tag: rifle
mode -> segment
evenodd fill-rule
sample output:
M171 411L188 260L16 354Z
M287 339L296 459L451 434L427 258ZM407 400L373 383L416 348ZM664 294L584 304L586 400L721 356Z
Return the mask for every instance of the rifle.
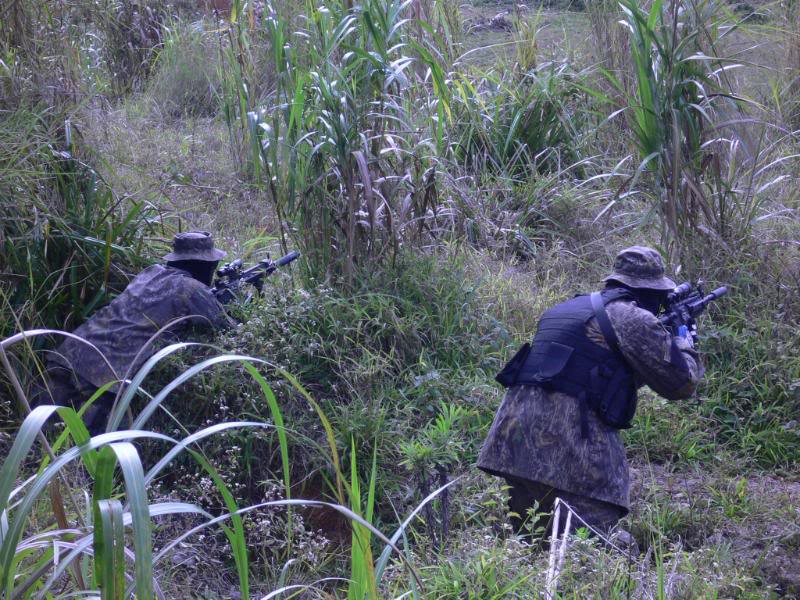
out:
M693 287L689 282L684 282L668 295L665 312L659 316L660 322L671 331L673 335L684 335L687 330L691 331L693 339L696 343L696 325L695 320L708 306L712 302L727 294L728 290L725 286L719 287L707 295L703 292L703 281L698 281L697 286Z
M238 259L226 264L217 271L217 280L212 288L212 292L220 303L226 304L239 297L242 287L246 284L252 285L260 296L262 292L264 278L274 273L277 269L290 263L300 256L300 252L294 251L274 261L268 258L244 270L244 263L242 259Z

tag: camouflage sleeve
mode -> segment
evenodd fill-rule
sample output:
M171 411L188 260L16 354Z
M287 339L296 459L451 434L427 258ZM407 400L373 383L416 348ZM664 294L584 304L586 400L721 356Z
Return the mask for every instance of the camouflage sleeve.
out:
M226 328L234 324L225 312L223 307L215 298L210 289L198 283L198 285L187 297L186 314L195 316L191 320L193 323L201 326L206 326L210 325L215 328L222 329Z
M651 312L639 308L633 302L611 302L606 308L610 319L619 340L620 350L635 374L638 382L647 385L661 396L671 400L687 398L692 396L703 373L703 368L698 354L685 340L671 335Z

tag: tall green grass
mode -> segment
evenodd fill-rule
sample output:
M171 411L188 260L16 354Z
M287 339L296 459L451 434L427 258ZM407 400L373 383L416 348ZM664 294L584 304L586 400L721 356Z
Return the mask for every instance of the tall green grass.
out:
M281 234L302 246L313 270L341 277L351 286L357 270L391 257L403 241L423 233L430 211L436 211L436 148L441 145L448 112L443 70L434 48L416 36L427 28L409 21L408 3L371 1L355 7L335 1L322 5L306 4L304 18L295 19L283 9L268 5L263 23L268 61L263 72L253 72L251 34L242 16L230 26L230 46L224 50L229 72L225 87L225 111L235 140L240 130L250 147L249 163L256 179L261 182L281 222ZM262 76L273 78L263 103L252 93ZM423 83L428 76L434 85Z
M135 2L127 0L102 0L87 7L97 29L102 37L101 54L104 60L113 93L120 95L141 87L150 72L153 62L154 51L163 43L163 26L167 21L170 7L169 3L146 0ZM74 10L82 8L79 3Z
M20 2L12 2L4 5L0 20L0 100L0 108L11 111L25 107L29 104L44 103L46 108L62 107L74 99L75 92L80 89L80 75L70 60L52 60L56 56L70 57L76 49L73 38L57 34L54 24L60 21L63 25L63 18L70 9L70 4L61 3L57 5Z
M265 361L245 356L223 355L204 360L177 376L154 395L148 395L142 408L136 411L128 430L119 427L135 396L144 392L141 386L152 369L167 356L190 346L182 343L168 346L149 359L127 387L121 388L107 425L107 432L90 438L81 417L86 408L39 406L28 413L0 470L0 585L6 598L27 597L34 592L54 597L94 591L109 599L123 598L132 592L140 599L154 598L158 587L158 565L186 538L210 526L221 526L229 542L242 596L250 597L250 560L242 522L248 512L260 508L313 506L337 511L353 521L353 536L349 598L377 598L377 586L387 558L412 517L408 517L390 540L372 525L375 498L377 448L374 453L367 499L362 499L355 449L351 452L350 479L343 475L329 422L317 404L289 373L277 370L314 408L328 434L330 456L336 477L333 491L340 503L291 499L287 436L281 412L271 388L254 365L265 365ZM225 363L239 364L254 378L272 417L272 422L237 421L213 424L178 439L148 429L148 421L168 400L172 391L214 365ZM240 428L275 428L284 470L285 499L242 508L212 462L199 450L198 442ZM215 517L197 504L181 502L149 503L148 488L183 453L190 455L213 483L228 512ZM204 519L200 525L161 542L161 550L153 551L154 517L194 514ZM43 436L46 424L57 416L63 420L66 429L49 448L51 458L34 459L36 475L20 483L20 476L29 469L34 442ZM77 468L90 483L87 505L76 501L75 490L68 490L69 503L59 491L60 480L70 481ZM139 445L149 440L169 447L147 470L143 465ZM4 357L16 344L52 331L21 332L0 342ZM56 523L41 525L36 514L47 489ZM387 545L376 567L369 538L373 536ZM78 525L65 525L70 518Z
M213 34L205 30L202 23L187 24L176 20L163 28L163 42L159 48L152 67L152 75L146 82L147 95L153 100L153 107L165 118L179 118L183 116L214 116L219 111L221 88L219 76L219 54L216 47L216 40Z
M788 86L787 90L788 102L787 111L792 128L800 131L800 6L796 1L782 3L785 11L785 18L784 22L787 54Z
M94 93L107 93L119 95L140 87L149 74L154 50L162 42L162 26L176 3L147 0L101 0L94 2L83 0L67 0L58 2L5 2L0 17L0 100L0 107L12 110L41 103L47 107L61 109L79 104Z
M281 236L304 248L312 272L352 283L358 271L369 271L394 258L405 244L420 245L452 234L455 206L443 191L448 181L441 176L456 169L480 172L484 170L520 178L570 165L576 161L582 113L575 109L582 91L571 80L579 78L565 65L523 65L525 71L507 77L498 71L482 75L447 71L447 27L442 26L443 37L425 23L413 20L414 10L408 3L376 1L353 7L334 1L321 6L308 5L302 18L292 18L285 8L267 7L262 31L251 31L243 14L230 26L227 46L221 47L227 67L223 99L234 147L249 142L249 167L271 201L281 224ZM266 46L267 63L254 60L260 38ZM263 100L254 92L256 88L268 90ZM535 38L535 22L528 35Z
M581 132L586 114L577 107L583 98L583 93L577 83L582 75L573 73L570 65L549 63L534 67L517 74L500 69L490 71L481 77L474 77L467 73L453 75L453 106L455 125L450 135L450 143L453 159L468 172L480 178L498 174L517 180L523 180L532 175L562 170L578 162Z
M125 285L129 270L140 268L146 260L145 237L162 231L157 211L149 204L117 196L87 160L91 160L69 122L52 122L31 111L21 110L5 115L0 122L0 142L7 151L0 159L0 243L2 247L0 258L0 304L3 308L0 320L0 333L6 334L21 327L42 326L75 327Z
M621 109L637 147L640 165L634 177L634 183L644 171L655 176L653 208L660 218L663 244L676 257L682 256L682 245L688 236L706 234L723 244L737 244L737 236L753 222L752 199L759 188L750 188L743 194L729 193L740 189L737 179L741 161L748 161L755 171L761 148L753 147L745 131L742 109L744 102L731 87L726 71L737 66L720 53L725 38L736 31L738 24L730 14L713 3L702 0L655 2L646 8L637 3L625 0L621 3L630 37L630 49L634 75L632 88L606 70L606 77L615 86L618 97L626 99ZM732 145L733 152L720 151L720 146ZM730 229L736 212L735 232Z

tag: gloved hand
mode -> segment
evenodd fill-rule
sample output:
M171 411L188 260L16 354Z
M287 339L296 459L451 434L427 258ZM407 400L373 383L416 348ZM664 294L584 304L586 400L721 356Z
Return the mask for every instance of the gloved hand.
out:
M697 335L697 330L696 323L693 322L688 325L680 325L677 332L677 336L686 342L690 348L694 348L695 343Z

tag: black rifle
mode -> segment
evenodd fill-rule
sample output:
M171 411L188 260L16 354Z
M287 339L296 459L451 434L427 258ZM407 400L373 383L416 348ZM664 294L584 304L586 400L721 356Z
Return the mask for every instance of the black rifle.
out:
M665 312L659 316L660 322L672 331L673 335L682 335L681 328L686 327L695 338L695 320L708 306L712 302L727 294L728 290L725 286L719 287L706 296L703 290L703 284L701 280L694 289L689 282L681 283L673 292L668 295Z
M280 267L284 266L297 259L301 254L296 250L274 261L268 258L245 270L243 259L237 259L224 265L217 273L217 280L212 288L212 292L220 303L226 304L239 297L241 292L241 288L246 284L254 287L259 295L262 291L264 278L275 272Z

